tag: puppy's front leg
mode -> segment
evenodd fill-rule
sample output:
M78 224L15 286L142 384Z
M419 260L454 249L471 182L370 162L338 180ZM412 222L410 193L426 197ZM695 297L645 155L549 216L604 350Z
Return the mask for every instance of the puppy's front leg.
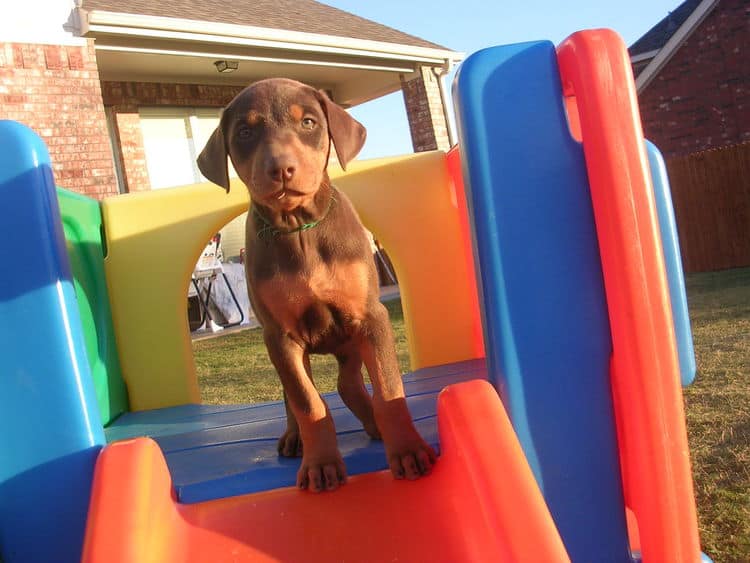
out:
M424 441L415 428L407 406L399 367L397 362L394 339L387 311L382 304L377 303L372 309L366 320L361 345L361 353L373 386L373 409L377 426L382 436L390 469L396 479L406 478L412 480L430 472L436 458L434 450Z
M317 391L309 374L309 360L303 348L284 334L270 330L264 330L264 337L270 358L280 377L289 406L298 424L303 446L302 462L297 475L297 486L302 489L308 489L314 492L337 489L339 485L346 482L346 469L338 449L334 424L329 409Z

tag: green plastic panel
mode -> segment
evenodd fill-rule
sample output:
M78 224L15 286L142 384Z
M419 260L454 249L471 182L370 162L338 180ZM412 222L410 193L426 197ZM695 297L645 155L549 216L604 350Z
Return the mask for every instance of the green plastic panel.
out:
M94 383L102 421L105 426L121 414L129 410L127 391L121 372L113 327L104 267L104 251L101 230L102 222L99 202L85 196L59 188L57 189L67 247L73 272L77 299L84 331L85 344Z

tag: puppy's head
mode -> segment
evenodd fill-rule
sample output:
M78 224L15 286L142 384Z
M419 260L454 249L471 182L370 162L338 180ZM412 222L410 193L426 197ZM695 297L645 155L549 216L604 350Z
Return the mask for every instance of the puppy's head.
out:
M326 94L302 83L285 79L269 79L254 83L238 94L224 110L220 123L197 159L198 167L207 179L229 190L227 159L228 155L239 176L248 188L253 200L275 209L290 210L303 204L313 197L325 179L331 140L335 148L340 164L344 167L362 148L366 135L365 128L342 108L331 101Z

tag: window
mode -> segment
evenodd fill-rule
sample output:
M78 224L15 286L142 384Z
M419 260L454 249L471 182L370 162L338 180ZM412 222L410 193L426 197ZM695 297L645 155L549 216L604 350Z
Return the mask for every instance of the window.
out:
M139 113L148 173L152 190L198 183L208 181L199 171L196 160L210 136L219 123L221 109L216 108L140 108ZM241 249L244 245L244 235L245 213L222 228L222 248L225 259L233 259L239 257ZM237 177L229 162L229 177Z
M141 108L139 112L148 172L152 190L207 181L197 168L196 159L213 131L219 125L220 109L188 108ZM235 177L234 171L230 169L230 176Z

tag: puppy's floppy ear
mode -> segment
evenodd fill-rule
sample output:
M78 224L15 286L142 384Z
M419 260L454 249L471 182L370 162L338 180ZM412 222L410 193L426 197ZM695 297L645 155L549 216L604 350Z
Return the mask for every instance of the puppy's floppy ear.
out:
M210 137L197 159L198 168L207 179L222 187L228 192L230 188L228 173L227 159L228 153L225 139L224 124L224 116L222 115L221 121Z
M359 152L363 146L366 138L366 128L347 113L343 108L331 101L324 91L318 90L318 97L328 120L329 135L333 142L340 165L345 170L347 165Z

